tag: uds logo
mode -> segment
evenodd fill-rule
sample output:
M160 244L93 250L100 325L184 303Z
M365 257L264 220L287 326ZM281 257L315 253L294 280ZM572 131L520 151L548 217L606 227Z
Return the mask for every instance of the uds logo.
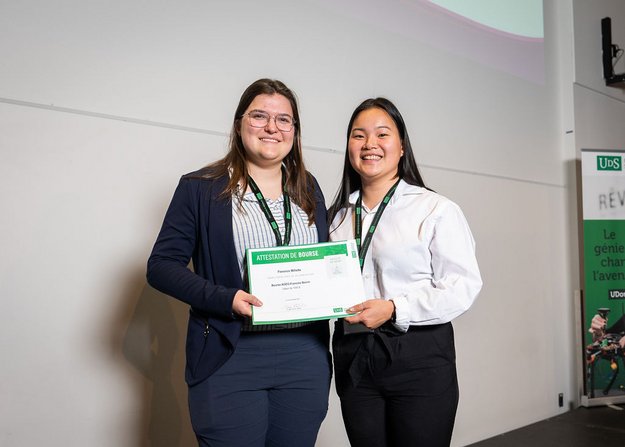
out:
M622 171L622 161L621 156L603 156L599 155L601 156L597 156L597 170L602 171Z

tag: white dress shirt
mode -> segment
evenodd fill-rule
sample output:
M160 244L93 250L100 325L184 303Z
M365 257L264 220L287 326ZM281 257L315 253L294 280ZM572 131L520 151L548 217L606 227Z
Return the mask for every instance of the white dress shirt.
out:
M375 231L364 262L362 274L366 298L393 299L396 309L396 328L406 332L410 325L429 325L446 323L461 315L472 305L483 285L475 256L475 243L466 220L458 205L445 197L421 187L408 184L402 180L384 211ZM330 227L330 241L354 239L353 222L354 209L359 190L349 196L349 208L342 209L334 219ZM362 210L363 220L362 233L363 239L379 206L370 210L363 204Z

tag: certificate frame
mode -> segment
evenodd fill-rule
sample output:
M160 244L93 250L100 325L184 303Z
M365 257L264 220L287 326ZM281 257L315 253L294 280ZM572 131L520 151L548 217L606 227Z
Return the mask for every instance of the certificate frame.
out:
M246 249L246 255L249 292L257 297L263 302L263 306L252 306L252 324L259 325L293 323L340 318L352 315L346 309L364 300L364 292L356 242L352 240L337 241L312 244Z

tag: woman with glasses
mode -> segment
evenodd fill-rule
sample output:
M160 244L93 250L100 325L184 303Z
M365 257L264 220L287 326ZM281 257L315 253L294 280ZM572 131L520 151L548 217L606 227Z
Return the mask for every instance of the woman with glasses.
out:
M186 353L186 376L192 424L200 446L313 446L321 423L327 412L331 367L327 321L254 326L251 322L252 306L262 306L262 298L247 293L245 274L245 249L253 248L315 243L327 241L326 211L322 194L316 180L304 169L298 109L294 93L278 80L260 79L249 86L242 95L234 115L228 153L223 159L181 178L148 262L147 279L153 287L190 305ZM193 269L188 268L189 261L193 261Z
M423 447L448 446L451 438L458 398L453 331L450 321L464 312L472 305L482 285L474 250L474 241L463 214L455 203L425 187L416 164L403 118L395 106L384 97L365 100L354 111L348 125L347 144L342 183L329 213L332 220L329 237L334 240L356 238L367 300L353 305L348 311L357 314L336 322L333 340L336 385L348 436L352 447Z

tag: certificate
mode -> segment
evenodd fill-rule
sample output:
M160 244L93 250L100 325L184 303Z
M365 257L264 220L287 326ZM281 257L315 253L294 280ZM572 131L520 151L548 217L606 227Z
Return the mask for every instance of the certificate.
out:
M349 316L345 309L364 300L364 292L356 243L352 240L295 246L287 246L252 249L247 250L247 268L250 291L263 302L262 306L252 308L252 322L256 325L321 320Z

